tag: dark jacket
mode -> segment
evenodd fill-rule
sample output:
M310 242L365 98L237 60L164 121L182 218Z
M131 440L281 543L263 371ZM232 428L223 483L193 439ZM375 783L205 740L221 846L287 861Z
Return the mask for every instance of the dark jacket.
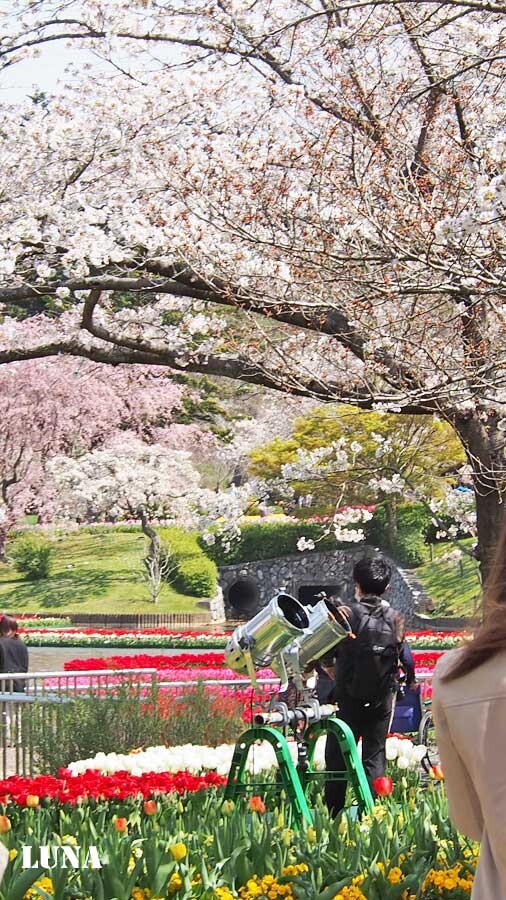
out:
M335 663L336 685L335 695L338 700L347 700L346 685L350 680L354 665L355 641L350 638L345 638L336 646ZM415 680L415 665L411 650L404 640L404 622L402 617L397 611L385 605L385 612L391 620L397 634L397 646L400 665L405 672L408 685ZM346 606L350 628L356 635L359 630L364 611L362 607L373 609L381 604L381 597L364 597L358 602L353 602ZM392 677L392 690L395 690L395 681Z
M5 673L19 673L28 671L28 651L26 646L21 639L17 638L2 637L0 640L0 672ZM11 679L1 679L3 691L7 691L24 692L26 685L25 680Z

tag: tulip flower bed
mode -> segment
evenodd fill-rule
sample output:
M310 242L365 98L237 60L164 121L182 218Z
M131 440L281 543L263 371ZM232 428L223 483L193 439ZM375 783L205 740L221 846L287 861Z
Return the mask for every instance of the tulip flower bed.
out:
M413 649L423 649L446 650L451 649L461 644L466 638L466 633L461 631L449 632L425 631L415 631L406 633L406 638L408 642Z
M19 629L27 646L44 646L134 648L191 649L223 648L231 632L174 631L166 628L159 628L136 630L129 629L67 628L46 628L34 626L25 631L24 625Z
M172 656L160 655L139 654L130 656L90 657L85 659L74 659L66 662L63 668L67 671L83 671L111 669L140 668L155 668L164 674L169 671L178 673L178 680L187 676L191 679L198 673L196 677L205 678L236 679L248 679L224 665L224 653L217 653L197 654L186 653ZM444 650L418 651L413 652L417 668L433 670L438 660L444 654ZM275 677L271 669L263 669L259 677Z
M167 670L180 670L180 675L185 671L191 671L195 669L203 669L222 672L232 672L231 677L237 677L237 673L224 667L224 653L215 653L197 654L185 653L173 656L163 655L138 654L129 656L92 657L84 659L74 659L66 662L63 667L67 671L83 671L109 669L142 668L155 668L163 672Z
M123 648L199 649L224 648L231 631L214 632L198 631L175 631L165 628L154 628L138 630L126 629L110 629L66 627L58 627L58 622L64 622L55 618L43 623L39 618L20 622L23 638L28 645L34 646L100 647ZM457 646L464 638L464 632L450 632L421 631L408 633L407 638L411 646L415 649L431 648L445 650Z
M0 804L15 803L21 806L38 806L41 800L56 800L60 803L74 804L87 799L113 800L117 801L139 796L147 798L160 794L193 792L215 786L224 786L226 778L212 771L196 774L187 771L159 772L147 771L137 775L123 770L104 775L95 770L89 769L79 775L74 775L71 770L61 769L58 776L43 775L32 777L13 776L0 781Z
M65 670L74 672L95 670L135 668L156 668L160 679L169 682L208 680L231 680L248 682L247 676L242 676L224 665L224 653L194 654L188 653L175 656L139 654L134 656L115 656L100 658L74 659L65 663ZM417 673L421 678L430 679L436 664L444 650L414 650L413 655L415 660ZM259 678L275 678L274 673L268 668L257 673ZM249 694L247 700L251 699Z
M111 789L95 773L86 775L88 788L55 788L54 782L17 779L15 785L0 784L4 799L0 816L0 838L9 850L10 862L0 889L0 900L27 900L31 898L106 900L159 900L173 896L177 900L246 900L291 897L301 900L459 900L470 895L477 849L456 833L448 821L444 788L440 782L430 782L422 794L414 773L407 773L392 784L385 778L390 794L380 799L371 813L359 820L346 816L339 824L330 821L318 790L312 798L314 825L296 830L288 806L274 789L238 802L224 801L221 786L204 787L201 780L196 790L185 773L179 773L179 784L168 790L147 785L134 796L122 788L131 776L110 776ZM57 865L49 870L38 864L40 846L73 851L79 867ZM24 870L22 847L30 847L35 868ZM81 780L63 774L66 786ZM93 852L101 868L94 867Z
M71 621L69 617L61 616L36 616L22 615L17 617L17 620L21 630L47 629L60 628L67 628L71 626Z
M72 776L81 776L92 771L105 775L112 775L118 773L129 773L137 776L155 772L167 772L176 773L184 769L195 774L212 771L220 775L228 775L235 745L229 743L214 747L189 744L181 746L158 746L125 754L115 753L98 753L92 758L74 761L67 766L67 773ZM416 745L404 735L390 735L386 742L386 755L392 776L396 778L406 770L417 770L426 752L426 748L421 745ZM266 742L255 745L248 757L247 768L251 773L257 774L271 770L275 764L274 749ZM320 739L316 746L314 763L316 770L325 768L324 749L325 739ZM289 739L288 744L293 760L297 760L297 746L295 741Z

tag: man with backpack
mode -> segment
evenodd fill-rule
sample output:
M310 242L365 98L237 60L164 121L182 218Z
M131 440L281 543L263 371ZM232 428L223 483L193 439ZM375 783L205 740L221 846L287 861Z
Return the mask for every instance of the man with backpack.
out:
M399 667L404 668L408 686L414 683L415 675L412 655L404 642L404 621L402 616L381 599L391 579L391 565L381 557L362 558L355 564L353 572L356 602L338 609L347 616L351 632L349 637L339 643L336 648L335 666L336 676L335 698L339 705L338 717L349 725L357 741L362 737L362 760L368 781L374 794L373 782L385 773L385 744L390 725L396 688L396 677ZM337 816L345 806L346 781L329 781L325 785L325 799L331 815ZM326 746L326 767L329 771L346 769L336 737L329 733Z

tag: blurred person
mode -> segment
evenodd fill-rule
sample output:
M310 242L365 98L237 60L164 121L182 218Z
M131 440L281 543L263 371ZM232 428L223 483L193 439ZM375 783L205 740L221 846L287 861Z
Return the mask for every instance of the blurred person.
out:
M0 672L5 674L18 673L26 673L28 669L28 649L18 634L18 621L9 615L3 615L0 620ZM24 692L26 687L25 679L2 679L3 689L16 692Z
M447 653L438 662L434 673L432 708L449 807L449 815L456 828L468 837L482 844L471 897L475 900L506 900L506 772L504 762L506 739L506 525L499 540L490 576L485 586L483 603L484 619L473 640Z

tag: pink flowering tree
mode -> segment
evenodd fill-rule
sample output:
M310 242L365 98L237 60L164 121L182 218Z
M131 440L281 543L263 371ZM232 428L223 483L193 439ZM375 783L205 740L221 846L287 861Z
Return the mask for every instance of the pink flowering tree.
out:
M345 4L222 0L173 2L105 0L79 5L71 17L49 0L17 0L13 17L5 16L1 51L4 64L13 64L40 42L67 41L93 48L116 64L108 73L70 74L56 101L3 108L0 297L7 309L40 307L41 315L21 322L5 317L1 329L1 363L65 353L111 364L154 365L244 380L294 395L401 414L434 414L450 423L461 440L472 474L480 556L485 571L503 516L505 490L506 381L505 290L506 132L501 98L504 92L503 3L350 2ZM60 315L44 316L46 297L61 307ZM124 292L138 300L127 307L117 299Z
M165 427L180 401L181 389L170 382L164 370L131 371L127 366L113 370L105 366L70 358L34 360L0 368L0 553L3 558L8 531L31 507L51 520L55 498L46 471L47 461L59 454L73 455L99 446L119 433L134 433L146 436L163 434L166 444L171 439L170 427ZM175 442L182 441L181 428L173 426L176 430L172 437Z

